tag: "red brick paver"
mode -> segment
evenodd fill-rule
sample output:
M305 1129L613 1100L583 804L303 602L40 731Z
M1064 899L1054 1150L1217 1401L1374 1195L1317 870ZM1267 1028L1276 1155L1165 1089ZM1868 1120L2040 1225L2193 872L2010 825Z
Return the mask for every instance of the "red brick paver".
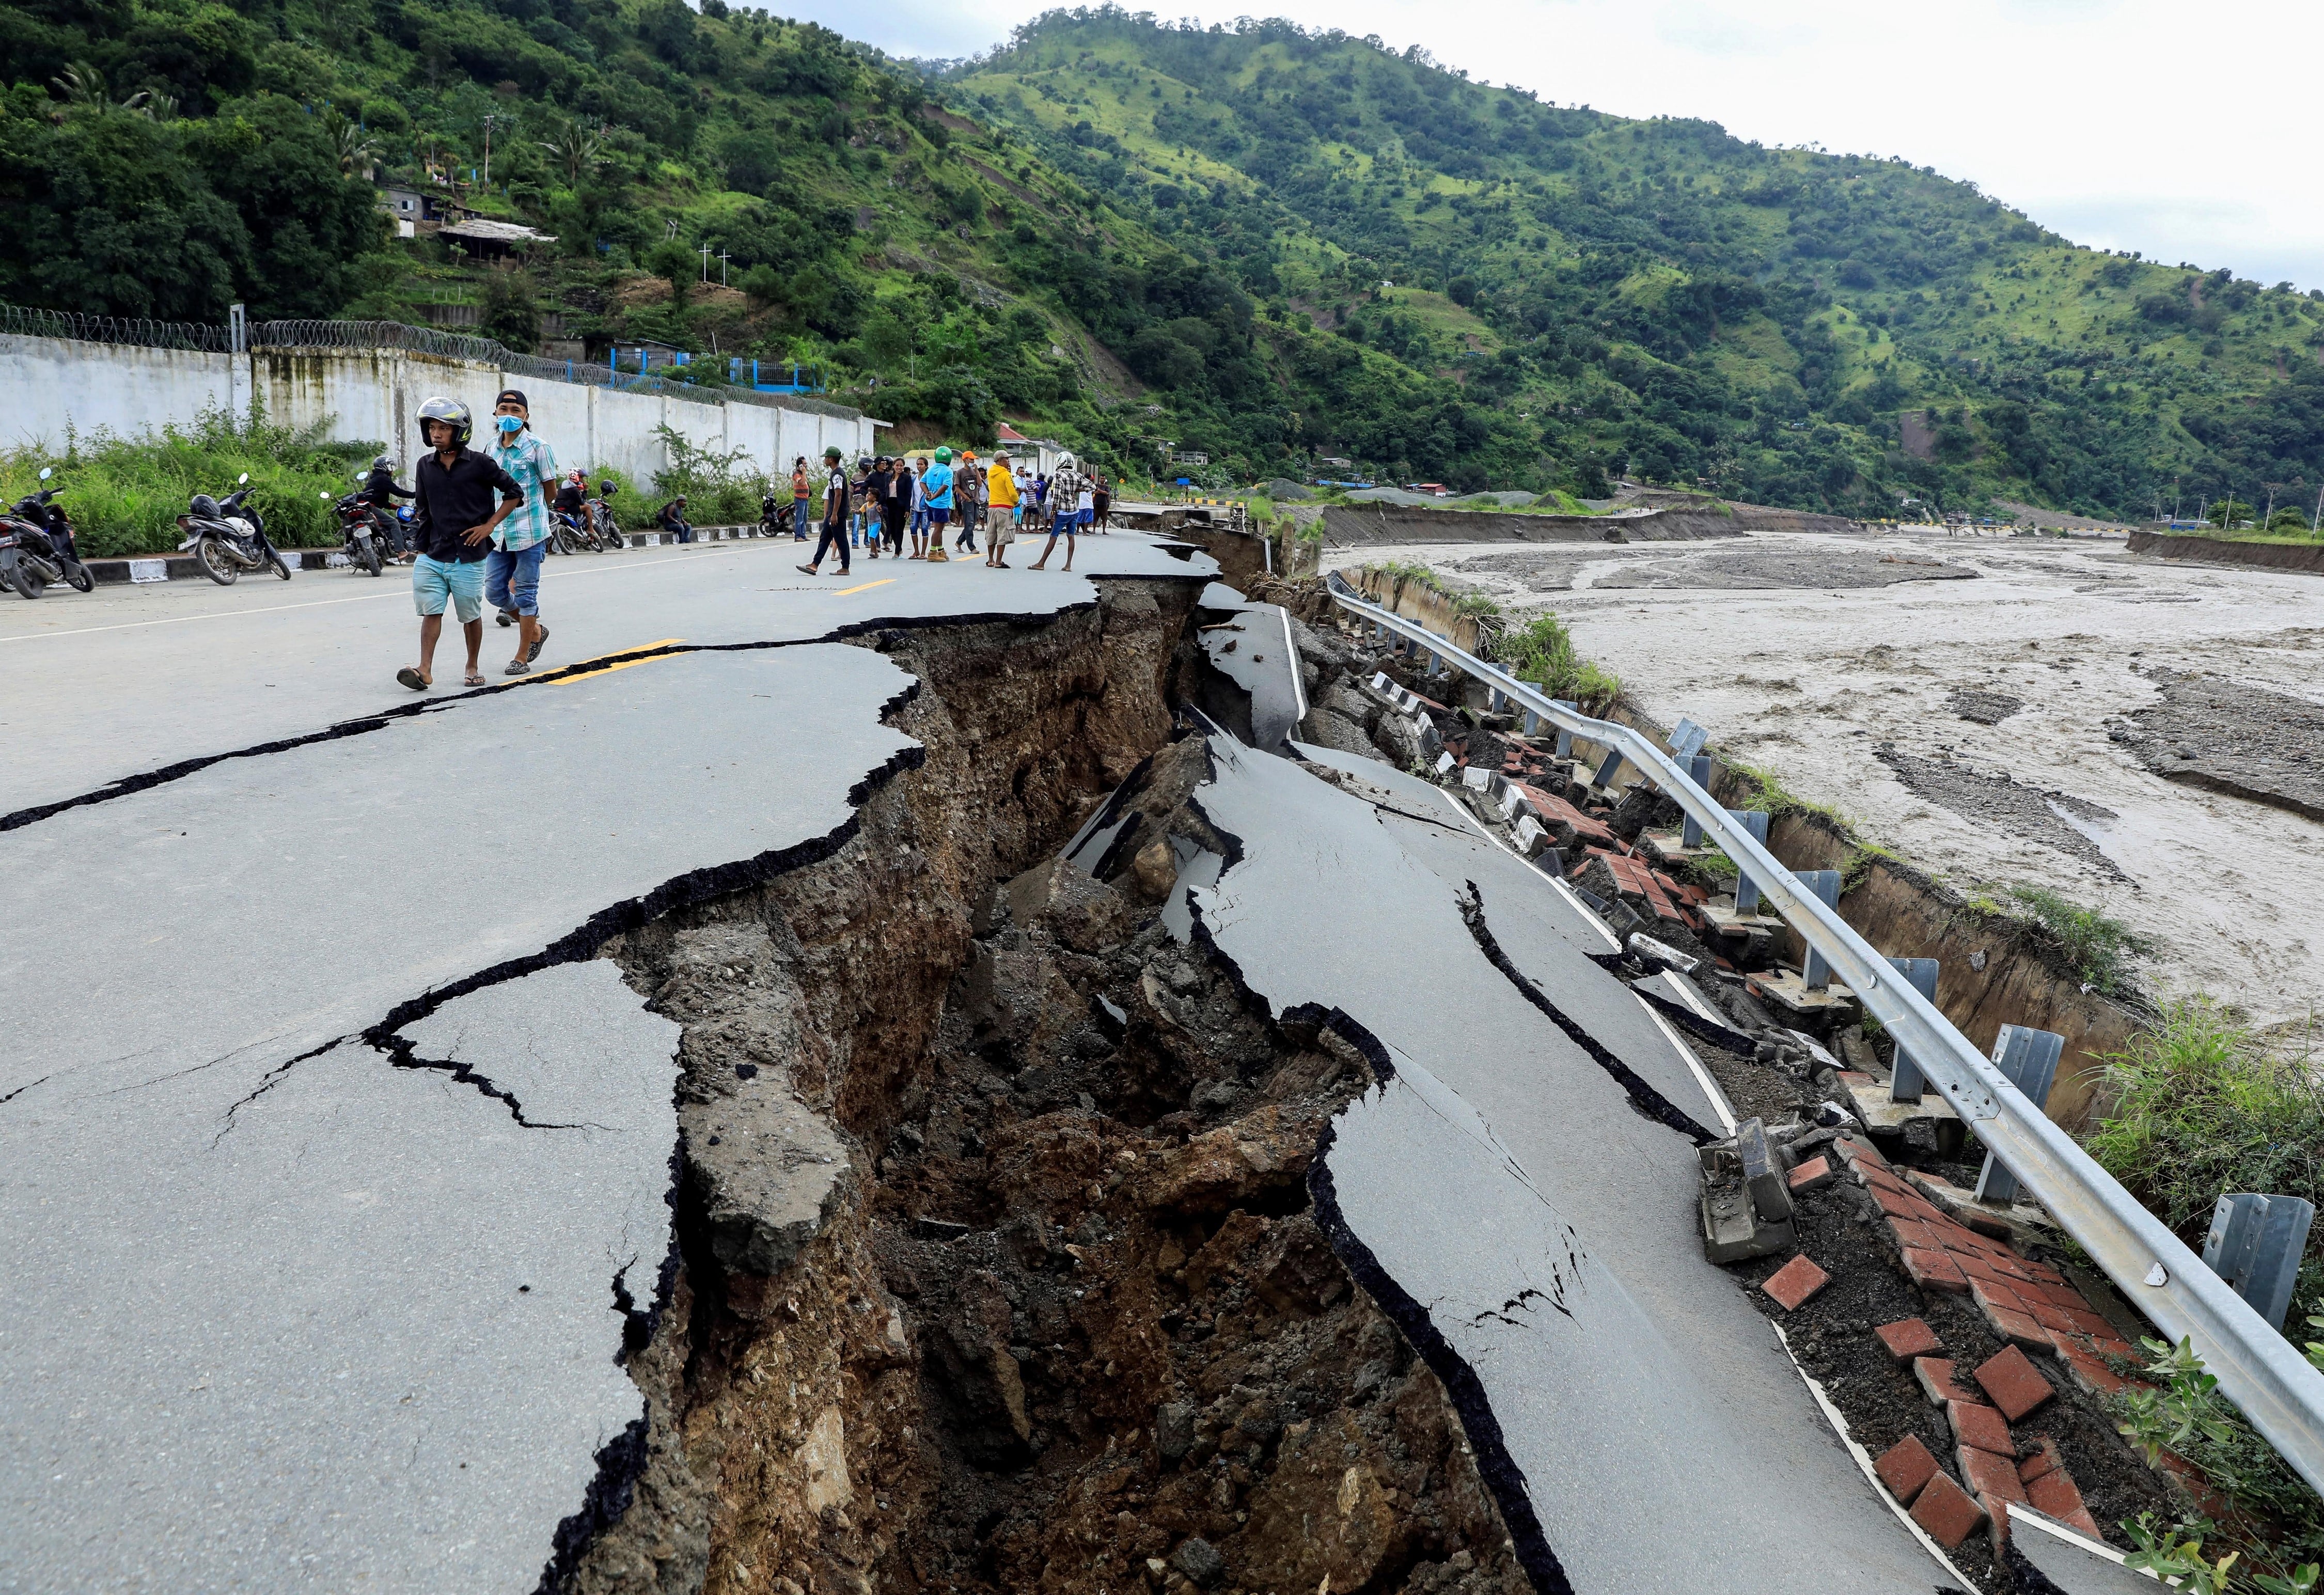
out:
M1956 1458L1966 1488L1983 1501L1988 1497L2020 1502L2027 1499L2026 1489L2019 1479L2014 1458L1997 1454L1965 1444L1957 1448Z
M1916 1317L1881 1325L1873 1331L1890 1356L1899 1362L1909 1362L1917 1358L1932 1356L1942 1349L1939 1338L1924 1321Z
M1946 1404L1946 1415L1957 1441L1962 1445L2011 1459L2014 1478L2015 1446L2005 1421L1997 1410L1980 1403L1952 1401Z
M2020 1480L2028 1483L2063 1465L2056 1443L2052 1437L2044 1435L2038 1438L2037 1450L2020 1463Z
M1787 1176L1787 1186L1794 1194L1802 1194L1820 1189L1833 1183L1838 1176L1826 1157L1820 1155L1793 1168Z
M1953 1401L1978 1403L1977 1394L1958 1382L1954 1365L1950 1360L1923 1357L1914 1360L1913 1370L1930 1404L1941 1407Z
M1794 1310L1811 1297L1829 1281L1829 1275L1803 1253L1795 1257L1764 1282L1761 1289L1787 1312Z
M1874 1462L1875 1472L1900 1502L1909 1507L1922 1490L1939 1471L1938 1462L1917 1435L1908 1435Z
M1987 1511L1948 1476L1939 1473L1922 1489L1910 1515L1945 1550L1957 1549L1987 1518Z
M2008 1421L2015 1423L2042 1406L2054 1395L2052 1388L2018 1347L2014 1344L1978 1366L1971 1376Z
M1906 1247L1902 1253L1904 1267L1913 1283L1923 1288L1958 1293L1968 1289L1967 1281L1957 1264L1945 1252Z

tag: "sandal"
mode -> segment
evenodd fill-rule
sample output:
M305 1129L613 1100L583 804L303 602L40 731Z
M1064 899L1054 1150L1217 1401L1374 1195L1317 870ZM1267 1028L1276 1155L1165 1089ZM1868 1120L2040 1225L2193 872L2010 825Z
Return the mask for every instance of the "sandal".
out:
M487 685L487 680L480 672L471 671L464 677L463 686L469 687L481 687Z
M537 659L549 637L549 630L545 625L540 627L538 636L525 657L525 662L529 663Z
M414 691L426 691L432 683L422 675L416 667L407 666L399 669L395 678L399 683Z

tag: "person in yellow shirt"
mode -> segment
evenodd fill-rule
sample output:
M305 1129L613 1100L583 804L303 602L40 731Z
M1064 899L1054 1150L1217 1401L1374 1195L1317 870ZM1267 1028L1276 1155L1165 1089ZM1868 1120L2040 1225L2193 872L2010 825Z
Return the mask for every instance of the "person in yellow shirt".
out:
M1012 538L1016 507L1019 501L1019 489L1006 456L996 456L986 475L988 512L986 516L987 566L1006 569L1005 549Z

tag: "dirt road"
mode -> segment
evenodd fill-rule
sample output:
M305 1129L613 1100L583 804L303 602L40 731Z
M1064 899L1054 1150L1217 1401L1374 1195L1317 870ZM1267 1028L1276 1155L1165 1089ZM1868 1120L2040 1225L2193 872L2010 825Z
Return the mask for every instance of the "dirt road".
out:
M2324 982L2324 826L2293 811L2324 772L2324 582L2301 575L2135 559L2115 542L1903 533L1848 537L1773 534L1705 545L1369 549L1326 555L1326 566L1418 559L1493 595L1514 615L1554 610L1571 623L1581 651L1618 672L1636 701L1665 724L1685 714L1711 727L1716 746L1849 816L1860 832L1966 890L2041 885L2124 920L2156 945L2141 979L2158 996L2205 991L2271 1026L2304 1022ZM2251 798L2191 785L2221 770Z

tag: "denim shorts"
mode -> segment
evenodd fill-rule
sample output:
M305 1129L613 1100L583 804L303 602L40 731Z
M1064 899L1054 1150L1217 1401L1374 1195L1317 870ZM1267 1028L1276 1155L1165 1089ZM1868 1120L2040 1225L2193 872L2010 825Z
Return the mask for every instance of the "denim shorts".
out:
M443 614L448 600L459 622L465 625L481 619L484 565L480 561L442 562L424 554L418 556L412 567L412 589L417 613L423 617Z
M484 591L487 601L496 609L532 617L538 615L538 587L548 545L545 540L514 552L496 549L490 551L484 563Z

